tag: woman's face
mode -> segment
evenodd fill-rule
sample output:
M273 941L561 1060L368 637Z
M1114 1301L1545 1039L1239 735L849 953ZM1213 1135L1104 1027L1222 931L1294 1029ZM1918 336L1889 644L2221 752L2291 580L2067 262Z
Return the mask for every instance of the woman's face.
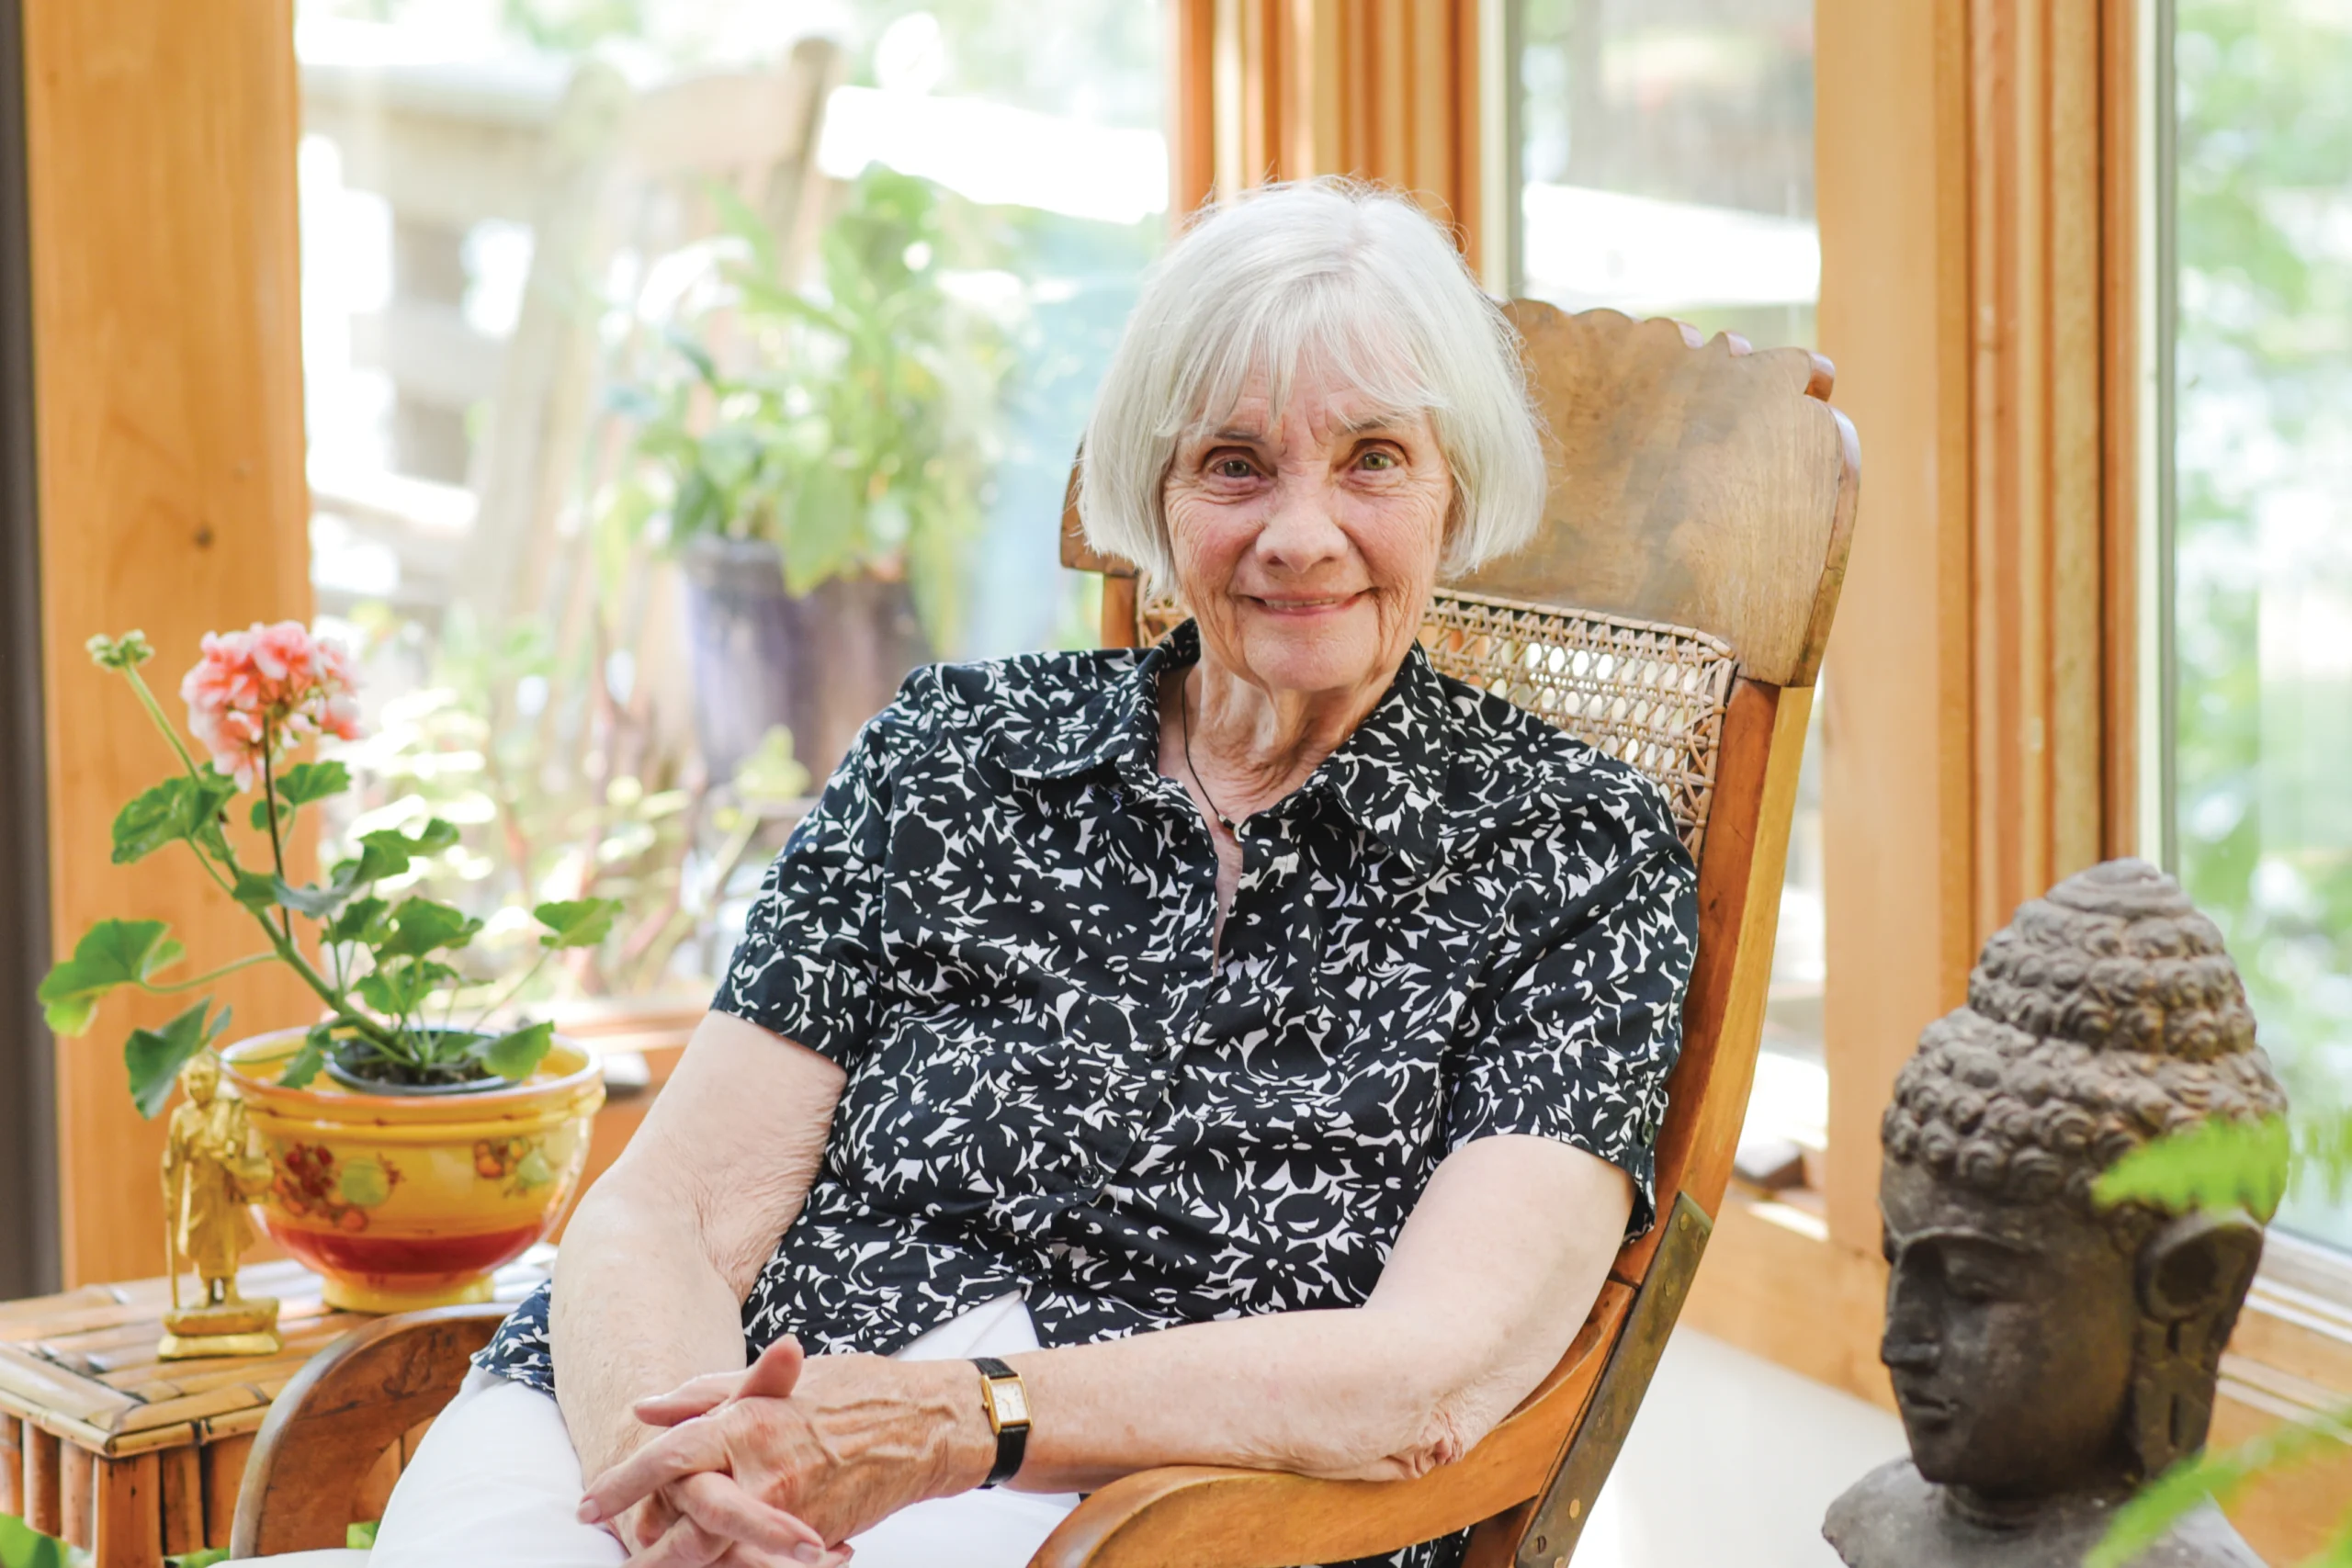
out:
M1199 623L1205 657L1268 691L1309 694L1385 687L1417 634L1432 592L1453 495L1452 479L1427 412L1385 416L1353 389L1302 369L1283 407L1273 408L1264 378L1253 378L1225 418L1181 441L1163 489L1179 594Z

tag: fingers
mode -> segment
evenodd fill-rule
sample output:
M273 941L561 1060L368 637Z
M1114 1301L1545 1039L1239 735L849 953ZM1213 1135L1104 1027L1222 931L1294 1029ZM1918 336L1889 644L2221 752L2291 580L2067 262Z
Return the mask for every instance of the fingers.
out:
M802 1522L750 1496L729 1477L705 1472L664 1490L660 1495L677 1509L676 1522L651 1546L630 1559L631 1568L829 1568L847 1561L848 1548L828 1550Z
M688 1381L676 1389L636 1402L631 1411L641 1423L670 1427L712 1410L732 1398L788 1397L797 1385L806 1356L797 1338L787 1336L769 1346L751 1367L741 1372L707 1374Z
M737 1397L787 1398L794 1393L805 1361L805 1353L797 1337L787 1335L767 1347L746 1373Z
M693 1518L681 1517L650 1545L628 1557L629 1568L713 1568L718 1564L745 1561L735 1550L736 1542L709 1531ZM768 1563L759 1563L756 1568L770 1568Z
M731 1476L705 1472L689 1477L669 1491L683 1514L707 1531L795 1562L817 1562L826 1555L822 1537L805 1522L750 1495Z
M632 1412L642 1424L670 1427L712 1410L736 1395L748 1376L748 1371L707 1374L691 1380L673 1390L642 1399L632 1404Z
M719 1423L704 1416L680 1424L600 1474L586 1489L576 1515L583 1524L598 1524L615 1517L663 1487L700 1472L729 1470L730 1459Z

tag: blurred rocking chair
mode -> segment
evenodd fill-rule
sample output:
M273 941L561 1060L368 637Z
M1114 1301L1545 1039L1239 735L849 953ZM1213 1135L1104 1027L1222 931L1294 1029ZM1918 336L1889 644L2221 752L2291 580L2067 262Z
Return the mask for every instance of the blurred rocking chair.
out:
M1422 638L1438 668L1517 702L1658 780L1698 862L1700 941L1657 1159L1657 1227L1623 1249L1577 1340L1538 1389L1463 1460L1411 1482L1351 1483L1198 1465L1137 1472L1093 1493L1041 1547L1031 1568L1289 1568L1369 1556L1471 1527L1470 1568L1563 1568L1614 1461L1684 1300L1727 1180L1758 1049L1794 794L1815 683L1848 558L1860 479L1854 430L1827 401L1834 373L1826 360L1797 349L1752 354L1727 336L1703 343L1679 323L1512 301L1537 399L1550 428L1551 487L1543 527L1531 547L1441 592ZM239 1557L341 1544L362 1479L388 1448L445 1404L504 1309L469 1307L381 1320L322 1353L278 1397L252 1454L238 1506L232 1549ZM1063 564L1103 574L1103 642L1126 647L1161 636L1183 613L1170 603L1140 600L1133 569L1088 551L1072 513L1064 519Z

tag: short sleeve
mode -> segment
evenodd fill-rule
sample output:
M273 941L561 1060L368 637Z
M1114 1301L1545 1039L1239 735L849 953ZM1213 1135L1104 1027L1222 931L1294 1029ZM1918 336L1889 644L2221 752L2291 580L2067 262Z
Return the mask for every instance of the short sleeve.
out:
M1647 780L1613 763L1587 776L1549 832L1535 836L1504 909L1496 951L1465 1008L1449 1081L1445 1133L1448 1152L1486 1135L1529 1134L1563 1141L1620 1167L1633 1179L1635 1197L1627 1236L1644 1234L1655 1221L1655 1147L1666 1104L1666 1083L1680 1048L1680 1014L1696 944L1695 873L1659 795Z
M889 835L894 768L922 723L928 671L917 671L890 707L866 724L829 782L815 810L800 822L767 872L712 1007L737 1017L816 1051L847 1068L854 1067L876 1029L884 981L879 928Z

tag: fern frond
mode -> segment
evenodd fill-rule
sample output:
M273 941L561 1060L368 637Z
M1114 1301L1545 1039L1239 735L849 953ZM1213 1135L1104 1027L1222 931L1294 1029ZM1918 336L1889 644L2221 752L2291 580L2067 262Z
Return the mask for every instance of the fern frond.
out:
M2123 1157L2100 1176L2094 1192L2105 1207L2133 1201L2177 1213L2196 1209L2244 1208L2263 1216L2273 1213L2286 1191L2296 1143L2284 1118L2271 1117L2257 1121L2213 1120L2143 1145Z

